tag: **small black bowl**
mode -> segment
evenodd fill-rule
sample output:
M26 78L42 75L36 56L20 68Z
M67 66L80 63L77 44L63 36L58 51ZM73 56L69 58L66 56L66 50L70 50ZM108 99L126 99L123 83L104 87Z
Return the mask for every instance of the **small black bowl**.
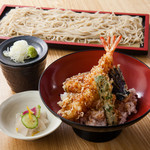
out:
M7 40L6 40L0 44L0 60L2 71L9 85L14 92L20 92L28 90L36 90L38 89L38 85L39 79L41 75L45 68L46 61L46 57L48 52L48 47L46 43L41 39L36 37L30 36L18 36L16 37L11 38ZM18 41L19 40L23 40L27 41L28 44L34 46L38 53L38 55L36 58L24 60L26 61L23 63L17 63L12 60L8 57L4 56L3 51L6 50L12 46L14 42Z

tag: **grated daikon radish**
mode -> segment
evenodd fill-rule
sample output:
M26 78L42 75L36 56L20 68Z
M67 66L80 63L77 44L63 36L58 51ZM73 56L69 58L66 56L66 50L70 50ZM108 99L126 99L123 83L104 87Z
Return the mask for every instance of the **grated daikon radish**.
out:
M15 62L18 63L24 63L25 58L26 59L33 58L37 56L37 52L33 46L29 45L28 45L27 41L23 40L19 40L15 42L14 42L12 46L9 48L8 46L6 51L5 49L3 52L4 56L9 57Z

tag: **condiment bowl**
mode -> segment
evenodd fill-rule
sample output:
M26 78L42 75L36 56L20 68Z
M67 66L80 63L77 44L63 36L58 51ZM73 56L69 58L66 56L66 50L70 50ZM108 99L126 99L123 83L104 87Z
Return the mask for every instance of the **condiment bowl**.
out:
M60 125L62 121L57 117L56 117L49 111L48 110L42 102L38 91L32 90L31 91L27 91L18 93L5 100L0 106L0 130L5 134L13 138L24 140L35 140L43 137L55 131ZM45 130L38 133L33 136L25 136L21 134L16 132L15 124L16 118L16 114L19 113L20 113L27 109L26 108L27 106L30 108L37 106L38 105L42 106L41 107L41 112L44 111L46 111L49 122L48 126Z
M38 88L38 82L41 75L45 68L46 61L46 57L48 52L48 47L46 43L41 39L36 37L30 36L19 36L11 38L7 40L6 40L0 44L0 60L2 71L9 85L14 92L20 92L28 90L37 90ZM24 40L30 45L34 46L37 51L38 55L38 57L30 59L25 60L24 63L17 63L12 60L8 57L4 56L3 51L6 50L12 46L14 42L18 41L19 40Z
M66 78L70 77L79 73L86 72L90 71L92 67L98 64L98 61L105 52L98 50L90 50L88 51L82 51L67 55L57 60L51 64L47 68L42 75L39 84L39 89L41 97L45 105L54 115L58 117L64 122L72 127L76 134L85 139L90 141L99 142L107 141L112 139L119 135L124 128L129 126L135 123L141 119L150 112L150 85L149 87L150 81L150 71L149 67L137 59L133 57L120 53L114 52L114 64L119 64L129 89L134 88L138 97L137 109L137 113L132 115L128 117L127 121L123 124L116 125L110 126L95 126L85 125L75 122L68 120L57 114L60 109L57 103L60 101L60 96L64 91L62 87L62 83L66 80Z

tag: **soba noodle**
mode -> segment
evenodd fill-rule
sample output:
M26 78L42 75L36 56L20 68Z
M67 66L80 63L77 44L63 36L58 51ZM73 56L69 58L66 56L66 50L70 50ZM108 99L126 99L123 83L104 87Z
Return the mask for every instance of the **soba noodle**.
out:
M86 43L92 43L96 44L100 43L99 37L101 36L105 37L115 35L117 36L122 35L122 39L120 44L128 44L130 45L138 43L139 44L143 44L144 35L143 34L142 18L138 16L131 17L133 16L124 15L118 16L112 13L112 14L107 13L103 14L98 12L94 13L88 13L84 12L78 13L70 10L66 10L54 9L46 10L29 7L22 8L16 8L11 10L7 14L0 22L0 36L6 36L10 37L22 35L29 35L38 37L44 40L49 40L69 42Z

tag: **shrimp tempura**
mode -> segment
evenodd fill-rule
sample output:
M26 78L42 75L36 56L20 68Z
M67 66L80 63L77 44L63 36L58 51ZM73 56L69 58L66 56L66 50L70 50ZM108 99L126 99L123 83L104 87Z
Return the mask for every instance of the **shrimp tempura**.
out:
M57 112L60 114L65 118L71 120L75 121L76 120L83 116L86 111L91 107L92 103L100 98L99 95L96 84L95 79L95 77L100 76L98 75L109 76L107 75L109 71L113 66L113 54L115 50L115 49L119 43L120 39L121 41L121 36L120 36L116 39L115 35L114 37L113 35L112 42L109 36L107 39L107 43L103 37L100 37L101 40L103 45L106 52L107 53L103 55L99 61L97 66L95 66L89 71L91 72L79 74L70 78L66 79L67 80L63 83L63 87L65 92L64 94L61 94L61 101L58 102L58 105L62 108Z

